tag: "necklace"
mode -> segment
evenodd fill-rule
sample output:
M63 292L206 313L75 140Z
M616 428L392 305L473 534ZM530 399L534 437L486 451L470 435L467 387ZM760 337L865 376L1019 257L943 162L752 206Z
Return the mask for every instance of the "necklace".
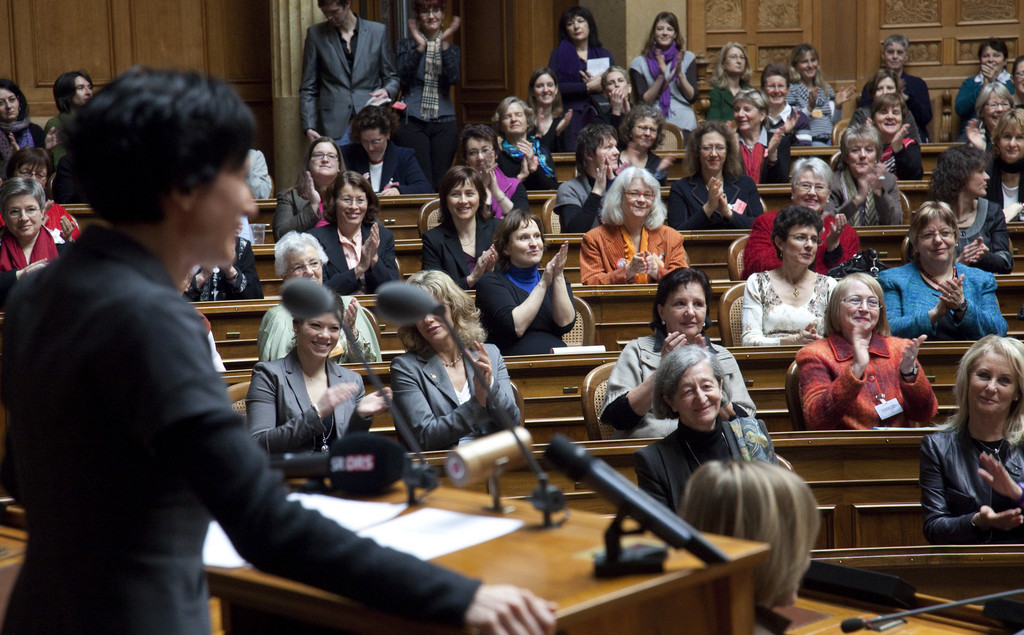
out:
M442 360L442 365L447 368L453 368L463 360L463 356L461 352L453 362L449 363Z
M688 439L683 439L683 442L690 455L696 463L697 463L698 467L702 466L702 462L697 456L690 445ZM726 445L728 449L728 442L726 438L723 430L719 430L722 440Z
M979 440L972 437L972 440L979 452L987 452L993 455L997 461L1001 461L1000 455L1002 451L1005 439L1001 439L997 442L988 442Z
M320 450L321 452L326 453L330 450L327 441L328 437L333 433L335 425L335 417L333 412L327 419L322 422L322 424L330 424L325 426L322 435L322 444Z
M938 289L939 282L936 278L927 273L923 268L919 268L920 273L922 277L934 287ZM954 262L952 275L950 279L957 277L956 266Z
M805 273L801 275L800 279L795 282L788 280L780 271L780 277L793 287L793 295L795 298L799 298L800 290L800 286L807 274Z

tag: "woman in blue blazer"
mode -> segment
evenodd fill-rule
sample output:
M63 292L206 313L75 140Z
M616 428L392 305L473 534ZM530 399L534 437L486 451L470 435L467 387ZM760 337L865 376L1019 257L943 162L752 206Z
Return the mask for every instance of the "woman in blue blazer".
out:
M353 118L351 126L351 137L356 141L341 147L345 167L362 175L372 184L373 191L383 196L403 194L422 194L432 192L432 188L417 160L413 150L390 143L390 138L398 129L398 116L390 106L367 106Z

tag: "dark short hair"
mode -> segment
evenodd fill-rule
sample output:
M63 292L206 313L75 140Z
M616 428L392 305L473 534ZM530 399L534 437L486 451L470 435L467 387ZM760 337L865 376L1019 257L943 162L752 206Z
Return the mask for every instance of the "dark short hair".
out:
M496 153L499 149L497 139L497 134L493 128L489 126L481 124L469 124L463 127L460 137L460 145L463 158L465 158L467 144L470 139L482 140L490 142Z
M761 74L761 88L764 89L767 78L775 76L784 77L788 86L790 82L789 69L788 65L781 62L772 62L764 68Z
M306 178L306 173L310 170L309 165L316 147L322 143L328 143L333 149L338 156L339 172L344 172L346 169L345 163L339 147L333 138L325 136L320 136L309 143L304 153L303 160L299 167L295 183L293 187L301 190L305 186Z
M346 186L350 186L361 189L367 197L367 210L362 222L362 226L372 226L378 217L380 210L380 204L379 199L368 180L358 173L351 171L344 171L339 173L326 192L326 200L334 201L334 205L324 206L324 219L333 225L337 223L337 207L340 202L342 189Z
M325 7L332 5L337 4L341 6L347 6L351 4L351 0L318 0L318 8L322 9Z
M5 89L13 93L18 100L19 106L18 120L29 119L29 113L27 101L23 93L15 82L6 78L0 78L0 89Z
M900 85L900 78L893 70L886 68L879 68L866 85L866 89L869 99L874 100L874 96L879 84L886 78L891 79L894 83L898 94Z
M439 7L443 11L445 7L443 0L413 0L413 11L418 14L423 12L427 9L434 7Z
M575 152L577 169L580 173L584 172L587 156L594 156L603 142L609 139L617 143L618 139L615 130L612 126L601 123L592 123L581 129L577 135Z
M399 123L399 117L388 103L387 105L367 106L361 110L353 117L350 126L353 143L359 143L359 137L362 132L375 129L380 130L382 134L391 135L398 131Z
M988 165L988 153L969 144L962 144L952 146L940 155L933 170L929 191L929 199L944 202L956 208L959 196L966 184L972 173L984 168Z
M806 206L790 205L779 211L774 220L772 231L772 243L777 255L781 259L782 255L774 240L777 238L784 242L786 241L790 230L795 227L814 227L818 233L820 239L823 228L823 222L819 214Z
M91 86L93 83L90 76L83 70L76 70L63 73L58 77L53 86L53 90L54 100L60 113L70 113L72 108L72 101L77 91L75 84L75 80L79 77L86 79Z
M539 217L528 210L514 209L503 216L495 231L493 238L493 245L497 254L497 267L502 271L507 271L510 264L510 258L505 252L511 242L512 236L521 226L530 222L535 222L544 240L544 227Z
M239 171L246 162L255 126L253 114L226 82L193 72L187 73L136 67L121 75L80 110L67 126L68 152L73 161L76 186L97 214L112 223L140 222L157 223L164 219L160 197L175 191L188 191L211 182L226 168Z
M977 56L979 60L981 59L984 49L988 48L1003 55L1005 61L1009 56L1008 49L1004 41L998 37L991 37L979 43Z
M626 145L631 139L632 129L640 119L647 118L653 119L657 127L656 136L652 150L659 147L663 141L665 136L664 127L665 117L660 108L655 107L651 105L641 103L631 108L630 112L623 117L619 127L619 141L622 146Z
M53 167L50 155L45 149L31 146L20 149L13 153L8 161L6 169L6 179L14 178L18 169L25 165L34 166L42 166L46 168L48 177L53 174Z
M871 114L872 118L879 112L895 107L899 107L903 123L907 123L909 116L909 112L906 103L901 94L897 93L888 93L875 98L871 105Z
M597 24L591 12L586 7L577 5L568 7L562 14L558 26L560 40L572 41L567 32L566 24L569 20L579 16L583 17L588 23L589 29L588 48L597 48L602 46L598 36Z
M478 223L485 219L486 201L487 191L482 179L474 169L463 165L452 166L444 175L439 186L439 201L440 225L444 227L454 227L451 210L448 209L447 197L449 193L457 187L465 183L472 185L479 195L479 202L476 212L476 219Z
M659 280L657 290L652 309L652 319L649 327L663 335L667 335L664 325L658 311L658 306L664 306L668 300L669 296L679 288L695 283L700 285L704 292L706 305L710 300L712 294L711 283L707 276L702 270L685 267L681 267L671 271ZM706 313L705 321L709 315Z

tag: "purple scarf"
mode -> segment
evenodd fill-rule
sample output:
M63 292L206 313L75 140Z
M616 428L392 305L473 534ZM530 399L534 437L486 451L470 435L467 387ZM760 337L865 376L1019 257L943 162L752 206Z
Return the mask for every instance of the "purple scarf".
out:
M30 147L34 146L34 141L31 134L30 123L27 117L7 124L0 124L0 154L3 160L9 160L14 150L6 133L12 133L20 148Z
M678 48L674 42L668 49L662 53L669 68L668 77L674 77L677 63L681 61ZM663 113L667 118L671 113L671 82L667 78L659 98L659 104ZM647 64L652 77L656 79L660 74L660 67L654 54L654 46L646 58Z
M566 73L571 73L579 68L581 61L578 56L575 45L568 40L563 39L559 43L556 50L557 56L558 69ZM590 50L588 48L588 60Z

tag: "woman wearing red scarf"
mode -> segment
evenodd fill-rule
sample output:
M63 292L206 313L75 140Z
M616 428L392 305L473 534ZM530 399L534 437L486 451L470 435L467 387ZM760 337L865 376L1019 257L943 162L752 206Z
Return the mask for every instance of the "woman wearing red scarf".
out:
M733 99L733 107L735 126L745 173L757 184L766 183L788 183L790 169L790 138L781 127L769 132L768 125L768 102L758 89L747 88L739 91Z
M22 275L40 268L58 257L59 251L50 233L42 230L47 198L41 185L34 180L17 177L7 180L0 188L0 209L5 225L0 231L0 304L5 303L8 292Z

